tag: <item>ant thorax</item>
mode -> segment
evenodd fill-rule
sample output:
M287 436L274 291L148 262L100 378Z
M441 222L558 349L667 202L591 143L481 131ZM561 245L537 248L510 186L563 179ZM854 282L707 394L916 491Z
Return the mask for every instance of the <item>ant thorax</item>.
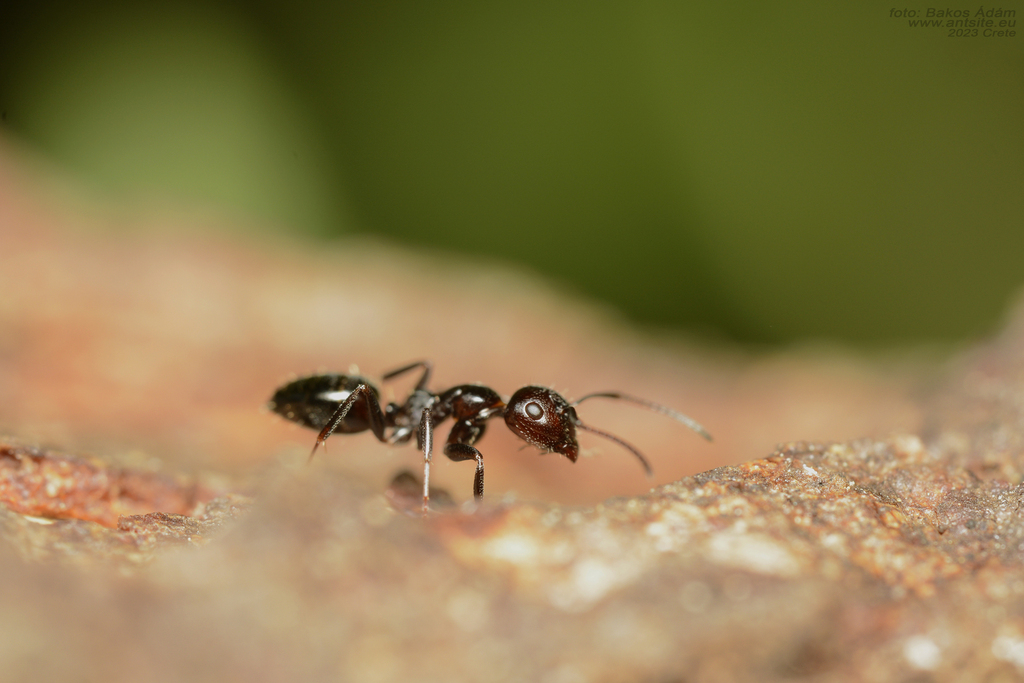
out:
M393 404L388 407L394 406L393 412L389 411L394 426L394 430L388 439L388 443L397 444L405 443L419 430L424 410L431 409L437 401L437 396L426 389L415 389L401 406Z

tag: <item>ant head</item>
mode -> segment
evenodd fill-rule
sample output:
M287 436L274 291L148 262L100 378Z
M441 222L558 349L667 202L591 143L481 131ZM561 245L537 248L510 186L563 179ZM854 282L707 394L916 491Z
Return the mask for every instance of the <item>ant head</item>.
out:
M506 424L511 431L530 444L546 452L557 452L567 457L573 462L577 461L579 447L576 438L576 428L578 421L575 410L564 398L551 389L533 386L527 386L516 391L507 404L504 415Z

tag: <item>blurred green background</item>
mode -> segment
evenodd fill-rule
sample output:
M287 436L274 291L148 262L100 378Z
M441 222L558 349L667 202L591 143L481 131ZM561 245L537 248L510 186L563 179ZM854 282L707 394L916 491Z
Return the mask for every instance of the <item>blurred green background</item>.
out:
M744 342L782 343L813 337L869 346L961 340L992 332L1024 279L1024 24L1010 37L950 38L944 28L912 28L883 4L630 2L626 3L506 2L403 3L393 2L71 2L44 0L7 6L0 22L0 105L3 134L19 138L101 191L119 199L170 201L216 207L263 224L316 237L368 232L404 244L523 264L561 287L604 301L640 324L721 335ZM466 286L456 276L437 288Z

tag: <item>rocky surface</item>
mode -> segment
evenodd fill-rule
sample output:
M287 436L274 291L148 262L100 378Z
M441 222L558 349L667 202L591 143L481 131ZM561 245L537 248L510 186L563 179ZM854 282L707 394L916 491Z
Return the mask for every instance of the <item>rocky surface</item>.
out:
M12 438L0 439L0 669L3 680L288 681L998 681L1024 678L1024 524L1020 523L1024 444L1024 317L1018 313L1000 337L961 356L942 382L925 391L899 371L834 357L737 360L645 339L516 275L462 269L480 287L453 292L443 312L417 305L422 284L450 278L455 267L356 244L317 253L292 247L274 250L163 232L88 234L81 207L52 209L48 194L8 159L0 163L0 269L5 279L0 308L0 421ZM313 436L257 409L288 373L364 358L382 370L423 354L437 360L439 386L484 378L506 395L521 384L547 383L579 393L616 387L682 408L704 422L717 438L711 446L660 417L612 409L586 415L643 447L660 477L651 491L629 456L607 449L573 464L523 451L509 433L496 429L487 435L488 493L480 505L466 501L472 468L437 463L436 512L424 519L415 514L417 475L394 473L416 465L415 453L387 450L371 438L334 439L311 466L305 461ZM474 312L473 335L453 334L467 311Z

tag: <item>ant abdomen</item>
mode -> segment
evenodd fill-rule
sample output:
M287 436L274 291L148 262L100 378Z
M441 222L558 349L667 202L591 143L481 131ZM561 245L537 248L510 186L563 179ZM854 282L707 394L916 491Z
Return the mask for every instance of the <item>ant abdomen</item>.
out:
M269 409L291 421L319 431L326 425L341 403L360 385L366 385L379 400L379 391L363 377L334 374L325 374L299 378L279 388L267 404ZM334 430L343 433L355 433L370 429L370 418L365 403L356 403Z

